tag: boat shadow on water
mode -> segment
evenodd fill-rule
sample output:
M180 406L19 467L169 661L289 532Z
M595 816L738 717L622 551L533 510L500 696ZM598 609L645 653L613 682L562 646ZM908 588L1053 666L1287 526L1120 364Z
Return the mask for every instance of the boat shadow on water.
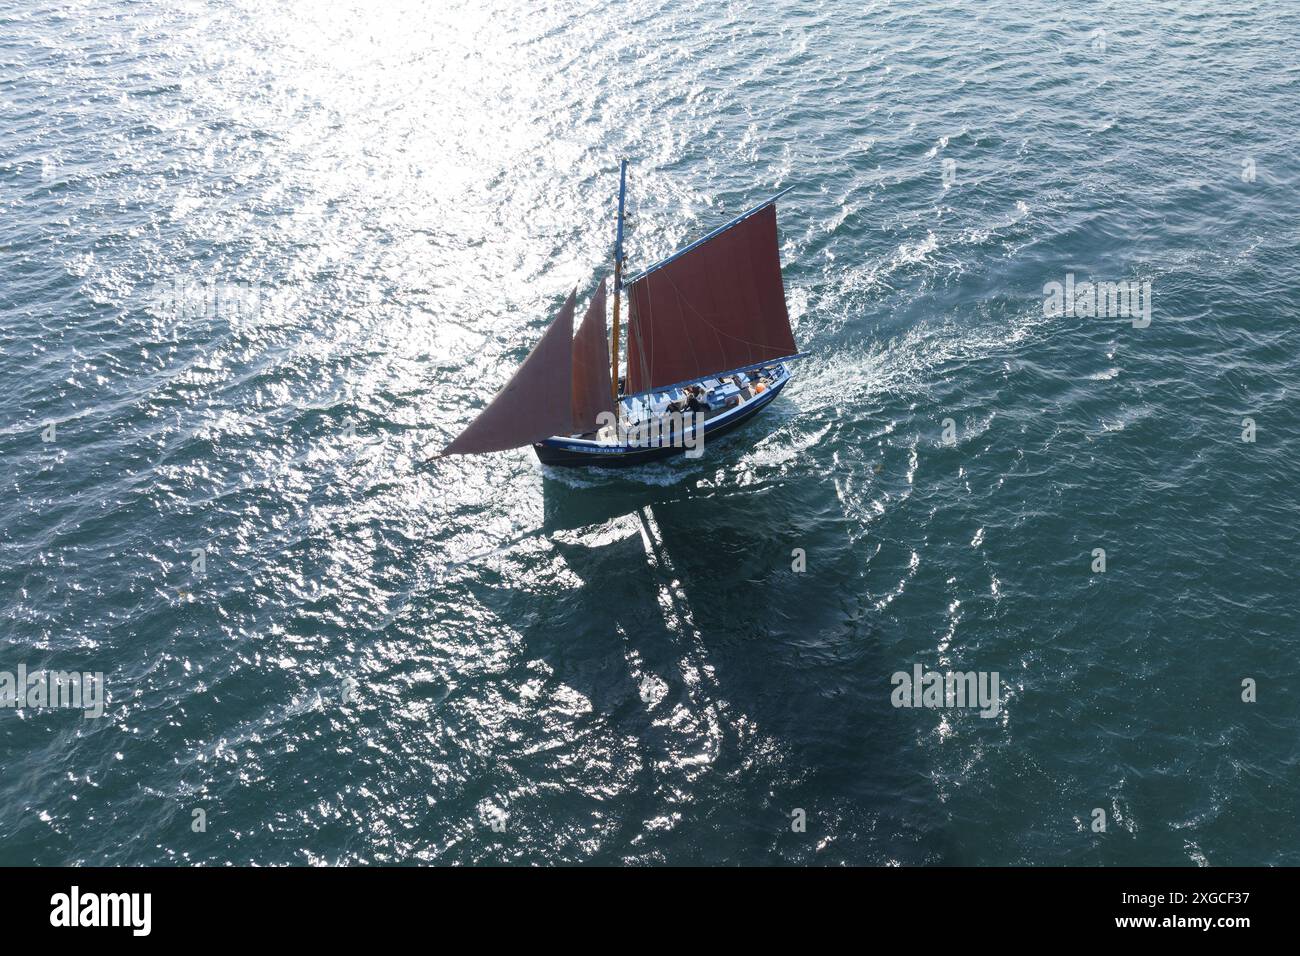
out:
M626 771L636 782L621 813L620 838L605 841L604 862L647 857L683 862L951 863L942 812L924 770L899 755L916 754L913 726L890 707L888 676L895 669L873 639L871 619L843 589L841 577L852 572L851 553L819 556L823 574L795 574L789 556L799 531L773 516L787 513L781 498L817 492L783 486L725 492L692 482L662 487L618 480L578 489L546 477L543 482L547 537L565 570L569 588L542 588L527 601L534 612L521 629L524 654L543 663L554 681L582 695L592 708L583 720L636 743ZM647 836L645 821L678 814L682 825ZM805 833L791 826L798 808L808 816Z

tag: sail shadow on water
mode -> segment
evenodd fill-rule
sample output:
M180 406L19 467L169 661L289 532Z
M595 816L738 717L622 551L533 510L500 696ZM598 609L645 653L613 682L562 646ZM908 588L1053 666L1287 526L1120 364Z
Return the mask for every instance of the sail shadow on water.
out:
M889 675L902 665L887 630L882 631L865 575L864 551L837 509L833 484L777 477L746 487L696 482L660 487L611 477L580 488L543 476L544 527L466 566L463 578L485 609L515 635L501 664L504 686L518 690L522 737L495 736L492 750L513 779L545 779L578 799L562 810L521 800L512 806L513 817L543 840L576 833L600 849L566 858L608 862L672 860L706 862L698 835L704 829L727 838L719 844L746 848L744 862L955 863L948 819L916 745L931 729L927 720L889 706ZM809 550L808 573L793 572L789 555L796 544ZM792 809L807 811L808 834L791 831Z
M787 516L813 514L827 491L820 482L778 481L759 488L654 487L616 481L590 497L560 482L547 482L547 528L463 566L449 581L484 611L466 647L481 645L484 653L466 663L492 672L498 705L460 714L459 738L479 740L479 789L511 813L511 832L521 837L514 860L557 852L571 862L722 862L725 847L731 863L953 862L946 821L925 764L914 759L918 734L927 733L922 721L888 706L888 676L897 666L864 593L842 584L859 577L861 554L843 528L828 520L806 528ZM808 546L814 573L794 574L787 557L794 541ZM808 832L791 832L792 809L807 811Z
M787 482L722 502L701 497L660 505L645 515L658 563L674 581L675 600L690 611L691 628L704 645L710 677L735 724L761 714L760 733L782 751L789 776L772 789L762 819L771 829L771 862L952 863L953 842L947 834L948 821L924 766L914 759L917 734L926 732L923 724L890 706L889 677L898 667L878 628L866 594L844 582L860 581L861 554L843 528L827 523L816 536L779 516L814 513L826 491L821 483ZM791 832L790 813L796 806L808 812L809 833L836 833L831 845ZM806 544L812 557L812 572L794 573L789 557L794 544ZM742 749L737 756L743 766L755 757Z
M662 615L655 613L654 584L646 577L644 544L629 522L618 522L595 535L570 535L550 541L556 555L561 559L571 585L562 593L541 598L536 619L521 633L525 652L541 658L550 667L554 679L577 691L590 702L594 718L611 720L622 730L640 734L651 722L641 700L641 683L646 680L644 646L670 647L675 639Z
M697 837L703 828L727 838L723 844L749 848L743 862L952 862L945 818L924 767L898 756L914 749L917 725L888 704L888 674L895 668L859 598L836 590L841 574L796 575L772 562L801 531L758 516L784 512L819 493L816 486L792 483L757 492L672 494L666 489L640 489L655 501L606 517L639 497L626 487L607 492L601 508L563 512L570 530L555 530L547 545L564 587L544 587L505 601L517 609L523 596L532 613L520 631L520 653L547 677L541 696L580 695L590 705L571 732L619 740L611 771L623 782L608 821L615 829L595 859L711 862ZM850 574L857 561L847 536L835 535L816 546L817 563ZM796 806L807 811L811 838L791 831L790 814Z
M691 629L689 611L681 606L649 554L636 512L577 533L561 533L550 542L563 567L564 590L548 587L532 596L533 617L520 631L520 650L531 672L546 674L541 696L581 695L589 707L567 732L572 737L618 742L606 747L600 776L618 781L604 786L618 791L614 808L601 802L592 813L604 818L602 849L596 860L651 862L669 851L663 841L677 842L665 821L696 814L720 784L715 772L722 754L735 752L737 730L731 725L710 674L700 635ZM580 787L588 789L593 781L583 778Z

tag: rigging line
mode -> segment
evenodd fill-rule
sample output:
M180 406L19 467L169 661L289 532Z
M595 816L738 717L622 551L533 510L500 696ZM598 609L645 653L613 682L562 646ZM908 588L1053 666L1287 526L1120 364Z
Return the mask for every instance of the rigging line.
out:
M684 337L691 352L691 356L694 368L699 368L701 364L694 346L694 342L688 332ZM681 305L684 301L681 293L675 284L672 285L679 304L679 313L685 319L685 313L681 311ZM686 302L686 306L690 306L690 302ZM671 285L671 278L669 278L670 283Z

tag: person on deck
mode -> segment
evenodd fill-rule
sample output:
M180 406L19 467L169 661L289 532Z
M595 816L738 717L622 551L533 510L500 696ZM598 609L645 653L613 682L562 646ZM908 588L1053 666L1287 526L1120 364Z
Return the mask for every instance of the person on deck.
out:
M686 389L687 395L685 405L686 409L693 412L709 412L710 406L701 399L704 394L703 388L699 386L690 386Z
M711 407L701 399L705 391L700 386L686 386L685 391L685 398L669 402L665 410L670 413L677 413L685 411L700 412L708 412Z

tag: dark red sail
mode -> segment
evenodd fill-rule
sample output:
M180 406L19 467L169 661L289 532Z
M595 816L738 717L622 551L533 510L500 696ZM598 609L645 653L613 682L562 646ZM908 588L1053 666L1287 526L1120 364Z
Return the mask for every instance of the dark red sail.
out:
M573 348L571 342L576 290L568 298L553 323L499 394L491 402L445 450L442 454L464 454L496 451L527 445L557 434L565 434L571 432Z
M605 319L606 301L606 286L603 278L590 303L573 344L572 411L572 429L576 434L596 430L598 417L601 412L614 412L611 385L611 367Z
M629 287L628 394L638 393L792 355L797 352L787 313L778 247L775 205L769 204L633 281Z

